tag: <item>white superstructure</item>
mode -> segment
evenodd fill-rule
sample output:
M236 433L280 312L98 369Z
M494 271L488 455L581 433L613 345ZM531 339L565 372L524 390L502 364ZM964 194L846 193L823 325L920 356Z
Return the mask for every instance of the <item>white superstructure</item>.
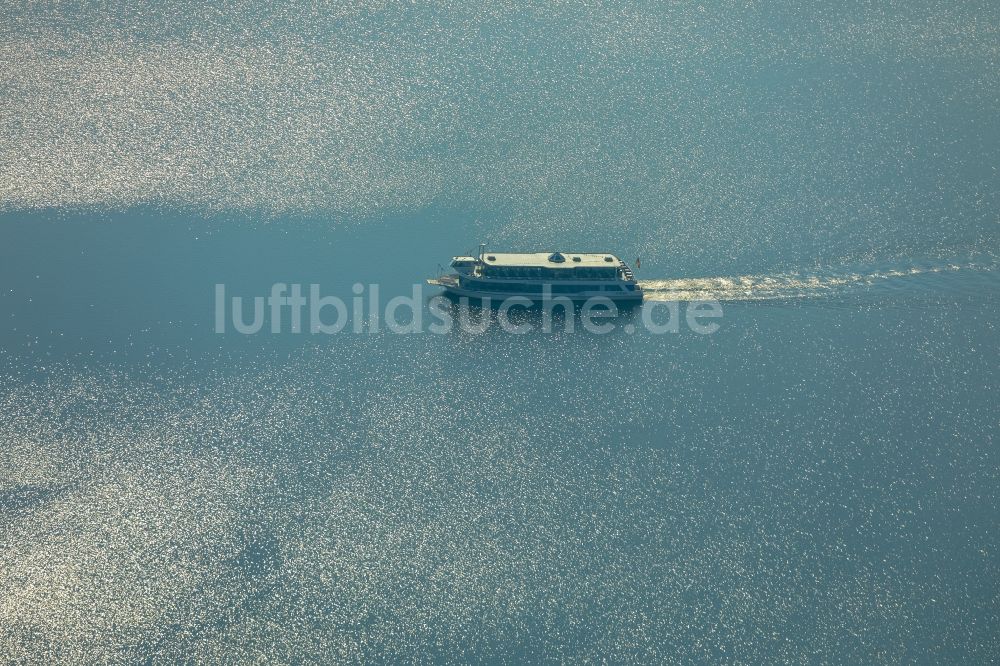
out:
M538 300L548 297L564 297L578 302L600 296L617 302L642 300L642 291L629 267L615 255L604 253L545 252L539 253L506 253L488 252L481 245L478 256L455 256L450 265L456 273L428 281L443 288L452 295L497 300L517 296Z

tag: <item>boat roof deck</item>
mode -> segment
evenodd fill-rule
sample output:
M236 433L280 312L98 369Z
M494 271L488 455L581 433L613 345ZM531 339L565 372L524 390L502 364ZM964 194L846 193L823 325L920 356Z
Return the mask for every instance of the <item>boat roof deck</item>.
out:
M578 253L560 252L565 258L565 262L553 262L548 259L553 252L543 252L541 253L486 253L483 258L486 264L496 266L544 267L555 268L562 267L566 268L581 267L617 267L620 263L618 258L612 254ZM610 261L605 260L610 257Z

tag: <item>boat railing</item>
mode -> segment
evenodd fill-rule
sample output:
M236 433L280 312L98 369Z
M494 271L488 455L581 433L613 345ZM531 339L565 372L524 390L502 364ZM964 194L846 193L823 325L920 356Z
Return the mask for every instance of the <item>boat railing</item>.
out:
M613 277L601 277L582 275L577 274L572 270L566 270L558 275L547 275L543 276L525 275L491 275L484 273L481 267L476 267L469 277L506 280L529 280L533 281L548 280L577 280L584 281L625 279L631 281L635 279L632 271L625 263L621 261Z

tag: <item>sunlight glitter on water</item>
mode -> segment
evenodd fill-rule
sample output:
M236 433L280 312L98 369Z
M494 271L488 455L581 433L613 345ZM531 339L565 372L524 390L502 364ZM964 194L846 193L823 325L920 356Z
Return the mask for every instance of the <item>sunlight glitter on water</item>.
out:
M399 661L844 663L987 662L995 658L1000 615L991 581L998 555L997 282L996 253L1000 3L993 2L695 3L387 3L241 2L226 11L206 2L73 3L9 2L0 22L0 311L8 334L0 345L0 660L78 663ZM482 240L512 247L588 247L641 257L650 300L726 300L726 325L711 336L569 335L336 336L280 350L259 339L195 335L211 322L211 285L229 277L254 290L254 279L353 282L336 267L387 276L366 258L394 253L392 280L408 286L453 243L465 248Z

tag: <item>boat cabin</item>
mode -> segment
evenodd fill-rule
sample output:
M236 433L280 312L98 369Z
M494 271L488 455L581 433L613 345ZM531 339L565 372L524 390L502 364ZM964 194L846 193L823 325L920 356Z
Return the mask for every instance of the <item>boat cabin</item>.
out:
M454 257L451 266L461 275L472 275L489 278L524 280L616 280L622 277L623 264L615 255L587 253L483 253L478 259L473 257Z

